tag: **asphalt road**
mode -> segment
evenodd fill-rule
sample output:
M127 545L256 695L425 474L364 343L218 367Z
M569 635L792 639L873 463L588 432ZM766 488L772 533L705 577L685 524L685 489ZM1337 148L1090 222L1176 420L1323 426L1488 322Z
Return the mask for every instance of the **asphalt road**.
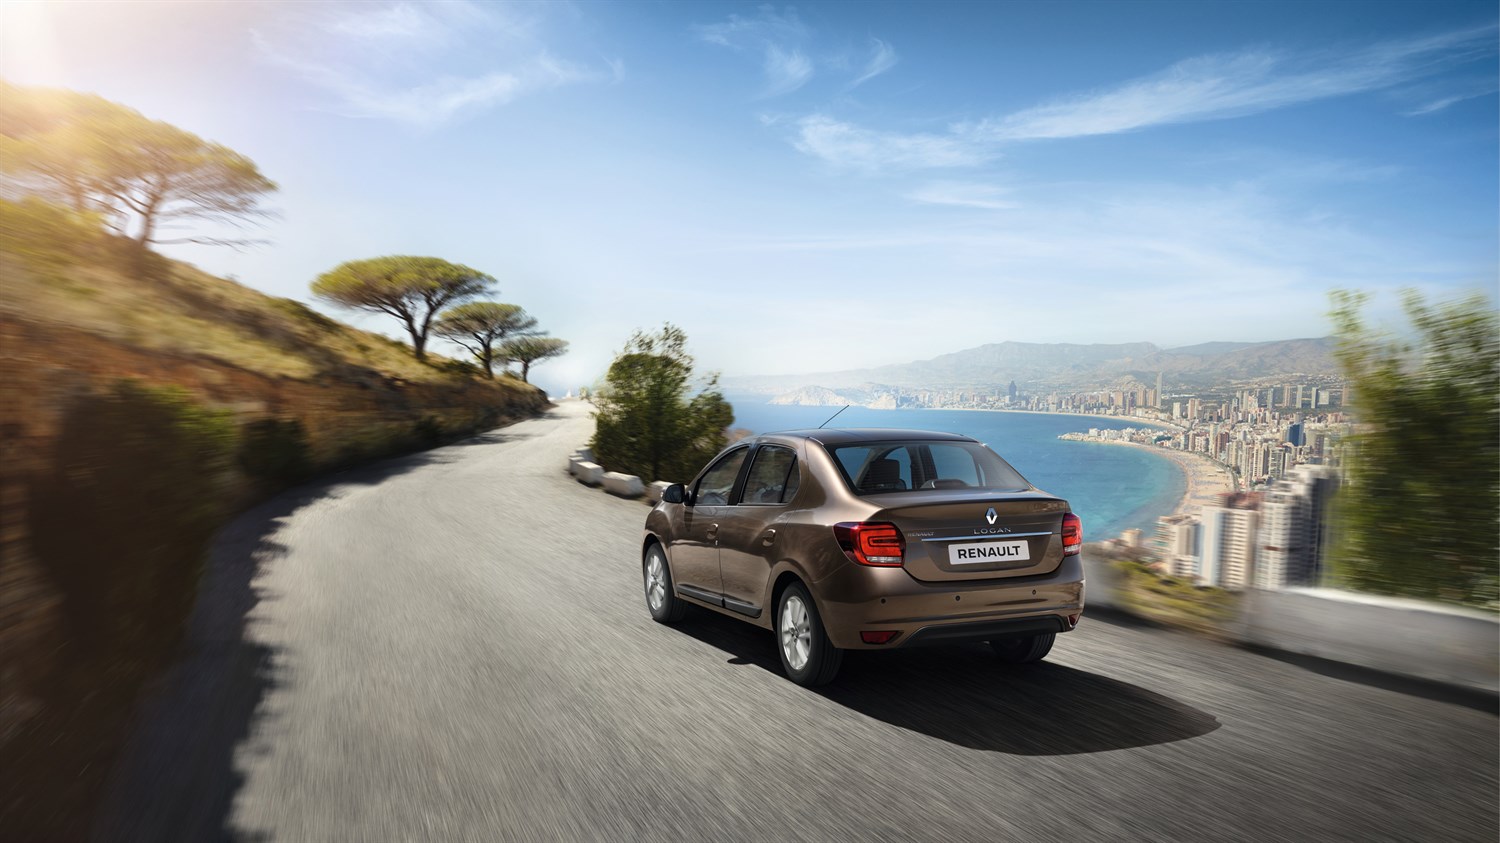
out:
M188 653L158 690L121 765L97 834L106 840L859 840L1497 840L1497 719L1492 702L1315 663L1295 662L1096 614L1060 640L1048 662L1020 669L999 667L982 647L853 655L836 685L815 693L781 678L771 634L704 612L671 629L650 621L641 596L638 542L647 507L580 486L565 473L566 457L591 431L585 406L566 402L549 415L428 453L339 476L246 513L221 535L194 619Z

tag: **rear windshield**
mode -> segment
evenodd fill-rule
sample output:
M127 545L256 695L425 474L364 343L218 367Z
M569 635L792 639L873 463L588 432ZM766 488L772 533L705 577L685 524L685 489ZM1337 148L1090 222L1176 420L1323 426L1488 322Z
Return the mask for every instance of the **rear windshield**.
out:
M1018 472L992 451L978 443L937 441L862 443L827 447L851 489L861 495L908 491L944 490L972 488L993 491L1021 491L1031 488Z

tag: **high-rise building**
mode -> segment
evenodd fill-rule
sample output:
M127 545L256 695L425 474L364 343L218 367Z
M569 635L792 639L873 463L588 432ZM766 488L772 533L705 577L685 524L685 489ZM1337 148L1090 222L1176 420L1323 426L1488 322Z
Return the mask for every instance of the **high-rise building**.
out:
M1163 409L1163 372L1159 370L1156 380L1155 390L1156 394L1156 405L1157 409Z
M1258 495L1246 493L1223 496L1223 505L1203 507L1201 513L1202 526L1201 555L1198 580L1200 584L1232 589L1244 589L1252 584L1254 574Z
M1306 444L1306 440L1304 423L1300 419L1287 427L1286 441L1294 446L1300 447Z
M1165 572L1175 577L1197 580L1200 550L1198 545L1199 533L1199 519L1194 514L1164 516L1158 519L1151 549Z
M1016 400L1018 392L1016 383L1013 380L1009 382L1008 391L1009 402L1014 403Z
M1337 475L1325 466L1299 465L1290 469L1287 476L1269 490L1262 508L1262 525L1257 543L1259 554L1254 582L1257 588L1274 589L1297 585L1315 585L1321 582L1326 539L1325 516L1328 500L1337 488Z

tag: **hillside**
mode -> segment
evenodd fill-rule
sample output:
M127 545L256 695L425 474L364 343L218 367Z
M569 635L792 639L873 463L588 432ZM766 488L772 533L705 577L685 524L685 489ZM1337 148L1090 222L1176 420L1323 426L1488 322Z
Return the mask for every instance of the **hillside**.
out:
M32 839L85 837L89 811L140 688L168 663L193 596L208 540L229 515L260 498L324 472L388 455L409 452L541 411L548 402L541 390L506 376L489 382L469 367L438 356L420 364L404 344L329 319L292 300L276 298L155 255L131 256L97 233L22 228L35 219L12 215L16 205L0 202L0 350L0 444L3 448L0 594L0 754L8 760L0 791L0 823Z
M884 387L929 388L1003 386L1013 379L1025 389L1083 390L1107 387L1128 379L1152 384L1160 371L1168 388L1213 386L1231 381L1285 375L1325 375L1338 373L1330 337L1254 343L1216 342L1167 350L1150 343L1098 344L1000 342L909 363L864 369L794 375L725 377L720 381L727 391L783 395L807 387L846 390L879 385Z

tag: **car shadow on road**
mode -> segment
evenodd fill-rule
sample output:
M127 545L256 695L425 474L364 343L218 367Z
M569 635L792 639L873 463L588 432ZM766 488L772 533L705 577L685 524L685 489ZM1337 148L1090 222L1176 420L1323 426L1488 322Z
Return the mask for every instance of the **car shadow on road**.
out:
M1072 755L1163 744L1203 736L1221 727L1217 718L1189 705L1125 681L1055 663L1013 666L1000 663L986 644L951 647L928 647L886 652L847 651L843 668L833 683L813 690L825 698L872 718L963 747L1019 755ZM772 633L699 610L677 627L683 632L730 654L729 665L751 665L782 675Z

